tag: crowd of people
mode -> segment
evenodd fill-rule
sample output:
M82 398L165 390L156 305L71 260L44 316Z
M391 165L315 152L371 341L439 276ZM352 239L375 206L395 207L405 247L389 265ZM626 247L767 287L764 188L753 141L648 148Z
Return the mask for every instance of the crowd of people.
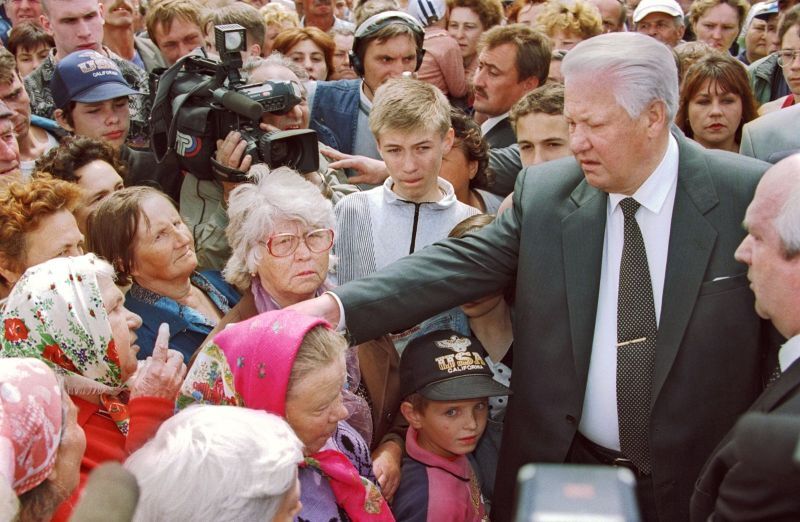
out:
M800 222L800 5L791 0L400 0L4 0L0 16L0 522L91 520L150 521L510 521L520 503L516 473L527 463L626 467L641 521L800 521ZM244 128L220 128L209 118L197 150L163 142L164 89L193 58L220 59L218 29L243 31L229 81L291 91L286 107L254 113L252 126L271 137L287 131L314 131L313 154L300 163L269 164L254 148ZM572 492L561 516L612 516L584 511L590 495ZM197 119L175 117L169 132L197 129ZM209 145L207 163L187 161ZM188 96L165 103L180 108Z

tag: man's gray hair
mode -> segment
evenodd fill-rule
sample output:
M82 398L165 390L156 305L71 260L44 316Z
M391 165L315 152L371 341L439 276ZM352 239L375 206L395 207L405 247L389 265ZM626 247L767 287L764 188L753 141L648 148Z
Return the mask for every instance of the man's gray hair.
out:
M608 87L613 90L616 101L633 118L637 118L651 101L660 100L665 103L669 121L673 120L677 111L679 98L677 66L673 54L666 45L651 37L639 33L631 32L622 33L618 32L600 35L584 41L568 52L562 63L562 72L567 87L571 78L582 77L608 78Z
M785 256L788 260L800 254L800 183L794 183L780 211L774 221L774 225L782 244ZM800 168L800 154L796 154L787 159L791 162L798 168Z
M257 57L251 57L243 64L242 71L249 77L253 72L262 67L271 66L282 66L292 71L302 83L309 80L308 72L301 66L277 51L273 51L267 58Z
M193 405L165 421L153 438L127 459L125 467L135 475L140 488L140 501L133 521L174 520L272 520L280 508L284 497L296 484L298 464L302 459L302 444L284 419L262 411L233 406Z
M232 253L223 271L226 280L241 290L249 289L252 277L257 271L262 252L259 243L265 241L273 233L276 220L296 221L313 228L335 228L335 219L331 202L324 197L316 186L288 167L282 167L271 171L265 164L257 164L252 167L248 173L254 183L244 183L234 189L230 194L228 208L229 223L225 231Z

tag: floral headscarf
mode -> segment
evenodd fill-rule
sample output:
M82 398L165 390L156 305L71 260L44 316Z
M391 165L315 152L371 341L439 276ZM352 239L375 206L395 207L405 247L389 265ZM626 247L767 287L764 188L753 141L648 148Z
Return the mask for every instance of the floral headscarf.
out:
M61 387L55 375L43 362L29 358L0 359L0 480L7 479L18 496L32 489L44 481L54 467L61 434L64 411L62 407Z
M78 257L54 259L28 269L15 285L1 315L4 334L0 338L0 357L33 357L45 362L63 377L67 393L82 395L99 395L102 403L123 433L127 434L128 417L126 405L116 397L125 389L121 376L121 365L96 276L99 260L93 253Z
M289 310L279 310L261 314L230 326L215 336L198 354L183 383L177 402L177 410L194 403L235 405L262 410L285 417L286 395L295 358L305 336L312 328L322 325L331 328L324 320ZM375 485L359 475L352 463L341 452L324 450L306 458L306 465L319 469L328 479L337 501L353 521L394 521L388 506Z

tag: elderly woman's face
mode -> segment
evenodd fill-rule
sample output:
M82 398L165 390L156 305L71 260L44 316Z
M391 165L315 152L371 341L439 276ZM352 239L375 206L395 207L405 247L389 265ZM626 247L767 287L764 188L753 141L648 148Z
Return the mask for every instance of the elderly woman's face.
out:
M28 268L58 257L71 257L83 255L83 237L73 213L65 209L62 209L40 218L37 227L25 234L25 252L24 266Z
M289 255L282 257L277 257L271 254L267 244L272 237L274 246L278 234L292 234L301 238L320 227L307 226L297 221L276 220L272 235L263 239L263 244L258 246L261 251L261 257L257 268L257 272L261 285L282 308L298 302L311 298L324 281L327 275L329 263L329 250L314 253L308 246L307 241L300 240L295 251Z
M197 266L197 262L191 233L174 207L166 198L159 195L154 195L143 200L141 206L142 215L139 219L137 232L134 242L134 253L131 273L139 284L148 281L167 281L188 278Z
M81 462L86 446L86 440L84 431L77 421L78 409L67 393L63 393L62 401L66 407L65 423L62 429L61 443L59 445L55 463L48 479L54 481L57 486L57 491L65 493L64 501L79 484Z
M141 317L124 307L124 295L109 277L99 277L98 282L103 302L110 324L121 373L121 380L124 382L134 374L137 368L137 361L136 356L140 347L134 344L137 337L135 332L142 324Z
M344 355L332 364L311 372L300 381L291 383L286 403L286 420L304 445L304 455L310 455L319 451L336 430L338 422L345 419L348 413L343 404L342 393L346 375Z

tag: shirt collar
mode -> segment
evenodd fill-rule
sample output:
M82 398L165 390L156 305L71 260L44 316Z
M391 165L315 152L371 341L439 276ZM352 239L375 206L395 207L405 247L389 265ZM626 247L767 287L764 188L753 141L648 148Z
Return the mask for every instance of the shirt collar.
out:
M632 196L640 205L655 214L659 214L678 175L679 153L677 142L670 132L667 149L661 161L653 172L637 190ZM614 212L620 201L628 196L623 194L609 193L610 213Z
M800 335L796 335L785 342L779 351L778 356L781 372L786 372L790 366L800 358Z
M500 115L486 119L481 126L481 131L484 136L495 126L504 119L508 117L509 111Z

